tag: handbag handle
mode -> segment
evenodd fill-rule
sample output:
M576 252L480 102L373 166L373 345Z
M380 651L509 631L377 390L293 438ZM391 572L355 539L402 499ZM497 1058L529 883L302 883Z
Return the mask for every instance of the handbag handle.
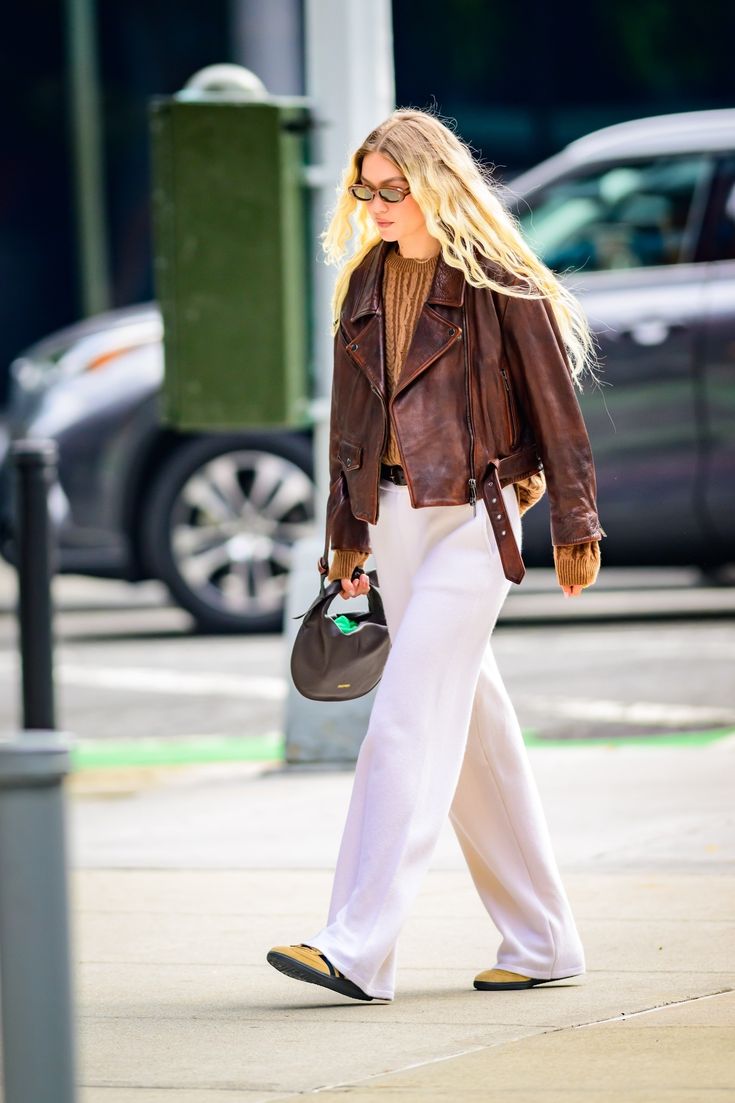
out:
M329 551L330 539L328 517L325 526L325 537L323 553L318 562L318 569L320 573L320 591L323 595L325 589L326 579L329 569Z
M341 590L341 581L337 579L332 580L327 586L325 582L325 576L322 575L320 591L310 607L301 614L296 615L291 619L301 619L319 602L323 601L325 597L336 598ZM376 570L365 572L362 567L356 567L353 576L356 570L367 574L370 581L370 587L367 594L369 610L374 611L374 601L380 600L378 576Z

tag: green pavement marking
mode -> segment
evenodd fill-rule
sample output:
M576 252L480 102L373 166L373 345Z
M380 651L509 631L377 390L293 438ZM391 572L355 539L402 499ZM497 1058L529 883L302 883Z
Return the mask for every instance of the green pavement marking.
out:
M568 747L617 746L623 745L668 747L705 745L735 734L735 729L727 727L698 731L650 733L635 735L617 736L577 739L548 739L541 737L535 729L525 729L522 734L527 747Z
M74 770L143 766L169 766L223 762L242 762L279 761L285 759L285 736L279 731L251 737L202 737L189 739L163 738L131 740L82 740L72 751L72 765ZM705 745L735 734L735 729L728 727L699 731L676 732L579 739L545 739L534 729L523 729L523 738L527 747L564 747L619 746L623 745L664 747Z
M77 770L104 768L108 767L161 766L225 762L251 762L279 760L285 756L285 738L279 731L246 738L220 737L189 739L163 738L119 741L115 740L82 741L71 751L72 767Z

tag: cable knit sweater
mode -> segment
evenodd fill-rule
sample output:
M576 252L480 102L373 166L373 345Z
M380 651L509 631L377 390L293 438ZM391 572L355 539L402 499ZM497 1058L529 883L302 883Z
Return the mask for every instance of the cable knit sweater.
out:
M384 267L383 288L387 376L386 385L389 396L392 392L409 348L422 306L429 292L438 259L438 254L424 260L402 257L396 247L387 253ZM554 564L559 584L589 586L596 581L600 566L599 539L553 547ZM363 565L371 553L353 549L335 549L327 580L349 578L356 565ZM540 471L514 484L521 516L543 496L546 489L545 475ZM398 447L393 423L391 418L386 448L381 460L389 464L402 465L402 460Z

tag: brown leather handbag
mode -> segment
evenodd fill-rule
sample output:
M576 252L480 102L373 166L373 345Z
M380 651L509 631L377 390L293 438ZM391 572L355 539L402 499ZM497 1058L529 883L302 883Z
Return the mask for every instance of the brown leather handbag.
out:
M367 611L333 616L329 613L330 606L341 590L341 581L336 579L326 585L328 569L329 537L327 532L324 552L320 562L320 592L307 611L292 619L303 619L294 640L290 661L291 674L294 685L302 695L312 700L335 701L355 699L368 693L380 681L390 648L390 641L376 571L367 572L370 583ZM352 580L366 572L359 566L352 571Z

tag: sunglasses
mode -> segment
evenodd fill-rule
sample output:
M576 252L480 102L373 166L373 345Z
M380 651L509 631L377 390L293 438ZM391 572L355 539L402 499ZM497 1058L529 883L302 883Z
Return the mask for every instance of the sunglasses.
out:
M397 203L402 201L410 192L410 188L388 187L379 188L375 190L368 186L363 184L353 184L347 188L354 198L363 201L370 201L376 193L388 203Z

